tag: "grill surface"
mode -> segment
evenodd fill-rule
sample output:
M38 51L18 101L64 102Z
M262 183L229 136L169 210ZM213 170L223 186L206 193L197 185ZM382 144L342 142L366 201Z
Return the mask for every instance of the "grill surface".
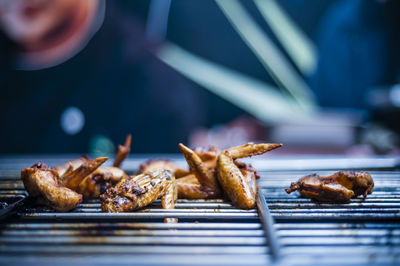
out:
M299 170L302 164L304 168L327 169L332 168L332 159L319 159L313 164L311 159L294 160L288 159L275 159L279 169L272 167L274 159L251 161L259 170L261 177L259 181L260 193L258 200L259 210L237 210L228 202L221 200L179 200L175 210L163 210L159 201L138 212L117 214L101 213L99 201L85 202L72 212L56 213L45 207L29 207L0 225L0 262L12 264L16 263L67 264L76 263L177 265L181 264L202 265L206 264L219 265L263 265L276 262L299 264L322 263L384 263L395 264L400 262L400 172L395 171L397 158L379 158L374 160L374 166L360 160L335 159L339 169L352 168L373 168L392 169L370 171L375 181L375 190L366 200L353 199L350 204L317 204L308 199L301 199L295 194L287 195L283 189L299 178L316 170ZM25 191L19 179L19 170L34 163L32 158L0 159L0 201L13 202L16 198L25 196ZM127 170L134 170L143 158L126 161ZM165 224L161 221L166 217L179 217L179 224ZM61 158L56 160L44 160L53 166L68 160ZM319 174L329 174L334 171L318 171Z

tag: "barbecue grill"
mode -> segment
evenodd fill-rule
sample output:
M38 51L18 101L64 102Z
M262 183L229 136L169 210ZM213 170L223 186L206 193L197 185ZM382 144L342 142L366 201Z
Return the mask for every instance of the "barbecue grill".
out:
M162 210L160 200L139 212L110 214L101 212L99 200L82 203L73 211L65 213L56 213L45 207L24 205L0 224L0 261L5 264L63 264L80 263L103 264L188 265L247 265L284 264L336 264L343 263L382 264L400 264L400 174L397 170L398 158L384 157L353 159L338 157L299 158L281 157L255 160L250 161L259 171L261 177L259 181L258 210L236 210L229 202L222 200L179 200L175 210ZM327 174L346 169L368 169L375 180L374 192L365 199L352 199L350 204L319 204L307 199L298 198L298 194L286 194L283 189L298 178L316 171L320 174ZM10 204L26 196L20 177L20 170L38 161L38 157L0 158L0 201ZM123 168L133 172L144 158L136 157L126 161ZM58 165L72 158L39 158L50 165ZM164 217L179 217L179 224L163 224ZM168 156L179 164L184 164L182 157Z

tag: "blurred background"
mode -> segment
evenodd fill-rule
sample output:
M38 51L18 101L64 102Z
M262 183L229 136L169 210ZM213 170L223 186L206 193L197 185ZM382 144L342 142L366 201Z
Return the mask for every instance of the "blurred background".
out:
M250 141L278 142L286 145L276 153L297 154L399 154L400 68L399 38L400 34L400 2L395 0L327 0L323 1L301 0L255 0L249 1L195 0L108 1L100 0L0 0L0 153L76 153L107 154L114 153L118 143L122 143L126 135L132 133L132 153L178 153L177 143L182 142L193 147L211 145L222 148Z

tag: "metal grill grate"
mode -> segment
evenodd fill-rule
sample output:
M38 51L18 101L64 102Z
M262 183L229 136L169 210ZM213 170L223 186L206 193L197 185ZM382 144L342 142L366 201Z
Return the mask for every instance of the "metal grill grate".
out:
M263 188L262 192L268 204L271 214L275 220L275 227L279 242L281 259L286 263L304 264L317 263L337 264L342 263L355 263L360 264L379 263L400 264L400 172L370 171L375 181L374 192L365 199L352 199L350 204L319 204L307 199L298 198L298 194L287 194L283 189L292 182L305 175L310 174L310 170L305 172L264 172L260 184ZM318 172L322 175L333 172Z
M295 195L288 195L282 190L292 182L313 171L298 171L299 165L290 160L278 159L277 164L282 168L286 165L286 170L266 171L271 168L271 161L253 161L260 171L261 177L259 181L260 193L258 200L260 218L257 210L244 211L235 209L230 203L220 200L179 200L175 210L163 210L159 201L139 212L116 214L101 213L99 201L83 203L74 212L56 213L44 207L28 208L12 219L0 225L0 261L11 263L69 264L74 263L177 265L181 264L202 265L265 265L278 259L283 263L305 264L316 263L400 263L400 173L393 171L375 171L371 172L376 184L374 193L365 200L353 199L350 204L318 204L306 199L302 199ZM26 195L19 177L19 170L31 164L24 159L12 160L0 160L0 201L10 202ZM382 159L379 168L393 168L395 159ZM163 217L179 217L179 224L162 224ZM127 161L128 170L133 170L142 159ZM324 169L331 168L331 162L325 165L317 164L315 168ZM362 168L362 162L357 159L355 168ZM341 160L350 168L352 163L348 160ZM311 160L302 161L307 165L313 165ZM55 160L51 165L59 164L61 160Z
M157 201L147 208L137 212L113 214L101 212L99 201L81 203L75 211L64 213L56 213L45 207L26 208L19 216L0 225L0 262L17 263L69 264L73 262L87 263L124 264L178 265L183 264L202 265L211 264L224 265L228 263L234 265L263 265L269 262L271 257L264 231L256 210L239 210L223 200L179 200L175 210L166 210L161 208L161 202ZM19 178L19 169L0 169L0 201L11 201L17 197L23 197L26 193ZM164 217L179 217L179 224L163 224ZM29 163L17 167L27 167ZM129 164L138 165L136 161Z

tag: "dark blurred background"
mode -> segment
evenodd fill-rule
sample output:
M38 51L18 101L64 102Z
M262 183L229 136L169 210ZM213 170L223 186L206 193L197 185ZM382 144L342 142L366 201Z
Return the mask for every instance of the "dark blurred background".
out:
M280 142L286 144L281 153L380 154L398 154L400 92L399 51L400 1L369 0L319 1L303 0L267 1L163 0L141 1L53 0L0 0L0 124L0 153L87 153L104 154L113 153L128 133L132 133L132 153L169 153L178 151L177 142L187 143L191 146L213 145L221 148L249 141Z

